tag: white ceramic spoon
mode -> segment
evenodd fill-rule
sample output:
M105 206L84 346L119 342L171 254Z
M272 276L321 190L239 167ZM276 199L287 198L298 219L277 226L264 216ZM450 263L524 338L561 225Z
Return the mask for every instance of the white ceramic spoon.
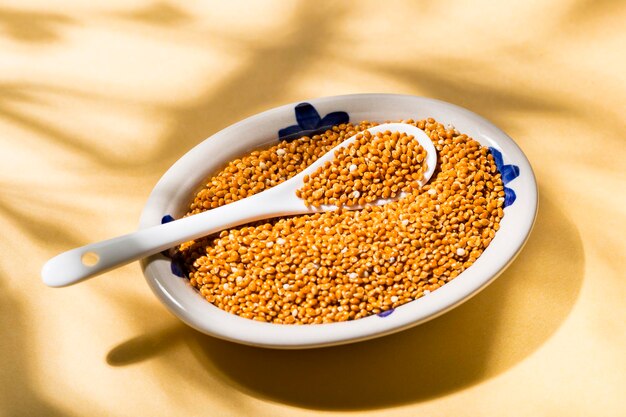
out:
M163 224L139 230L135 232L107 240L91 244L67 251L51 259L42 268L42 278L45 284L52 287L61 287L73 284L131 262L165 250L179 244L239 225L264 219L284 216L336 210L337 206L307 207L302 199L296 197L296 190L303 186L303 176L311 174L326 162L334 159L335 151L346 146L355 141L356 134L328 152L307 168L292 178L276 186L247 198L198 214ZM426 161L427 169L421 182L422 186L429 180L435 169L437 157L433 143L423 131L412 125L400 123L387 123L367 129L373 134L387 131L396 132L403 132L414 137L427 152ZM371 205L382 205L396 199L375 200Z

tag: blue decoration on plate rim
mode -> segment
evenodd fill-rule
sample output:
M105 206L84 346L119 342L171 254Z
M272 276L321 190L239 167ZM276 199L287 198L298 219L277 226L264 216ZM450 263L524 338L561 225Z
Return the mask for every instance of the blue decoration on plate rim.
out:
M175 220L171 215L167 214L168 215L163 216L161 220L161 224L163 224L168 223Z
M514 203L516 199L516 195L513 189L505 186L519 176L520 172L518 165L504 164L503 156L501 152L493 147L488 147L493 157L497 167L501 175L501 178L504 185L505 199L504 203L504 207L510 206Z
M304 102L297 105L294 110L297 124L286 127L278 131L279 140L291 141L305 135L309 136L326 131L333 126L349 122L349 116L347 112L341 111L337 111L329 113L322 118L318 111L309 103Z
M171 271L174 275L178 277L184 278L186 277L181 266L178 261L172 258L168 250L166 250L161 252L161 254L169 258L171 262L170 263L170 267ZM161 224L168 223L175 220L171 215L167 214L167 215L163 216L161 220Z
M171 263L171 272L176 276L182 278L186 278L186 276L180 265L177 261L172 260Z
M388 316L392 314L395 310L395 309L391 308L393 309L386 310L377 314L378 317L382 317L383 318Z

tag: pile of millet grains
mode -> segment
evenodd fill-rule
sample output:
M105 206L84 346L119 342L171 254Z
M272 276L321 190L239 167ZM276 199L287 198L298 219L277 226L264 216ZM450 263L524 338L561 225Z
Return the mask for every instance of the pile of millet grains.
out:
M469 137L430 118L421 121L405 120L426 132L433 142L438 153L437 167L430 181L422 188L414 186L425 170L423 149L405 135L389 132L385 135L362 135L359 147L352 147L338 156L343 174L349 173L351 191L344 198L341 190L347 190L345 175L334 177L325 185L334 192L322 195L307 192L307 184L299 191L312 204L359 204L403 191L407 195L383 206L367 206L361 210L340 209L336 211L266 220L233 228L180 246L173 251L173 256L183 267L191 283L207 300L223 310L249 319L282 324L307 324L336 322L356 319L383 312L424 296L455 278L476 260L493 239L503 215L504 188L493 158L488 149ZM280 143L267 149L254 151L229 163L224 169L214 175L196 195L187 215L224 205L270 188L292 177L344 140L377 124L365 121L358 124L341 124L321 134ZM375 170L371 163L382 166L383 156L397 168L403 179L395 179L390 169L375 191L371 191ZM344 155L350 155L351 149L357 149L356 156L365 158L354 167ZM386 137L395 141L396 148L380 148L379 139ZM306 182L310 186L326 174L321 173ZM370 180L367 187L362 184L366 175ZM412 153L395 152L398 147ZM362 188L355 188L357 178Z
M340 206L361 206L379 200L394 199L403 192L420 188L426 166L425 161L426 153L415 138L405 133L393 132L378 133L373 136L368 130L362 134L358 134L355 141L335 152L333 160L327 162L310 175L304 175L304 187L296 191L296 195L304 200L306 204L318 207L323 205Z

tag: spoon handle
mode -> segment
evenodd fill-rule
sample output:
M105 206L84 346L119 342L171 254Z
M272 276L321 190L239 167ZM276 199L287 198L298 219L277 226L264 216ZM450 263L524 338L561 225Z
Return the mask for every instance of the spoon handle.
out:
M61 253L44 264L41 274L45 284L52 287L62 287L77 283L125 264L154 254L190 240L196 239L227 228L258 220L296 213L298 205L289 205L285 211L285 206L279 204L281 199L274 195L273 189L255 195L205 212L166 223L139 230L135 232L77 248Z
M60 287L73 284L133 261L154 254L181 243L209 235L218 231L253 221L289 215L335 210L334 206L326 206L315 208L306 206L303 200L296 197L296 189L302 185L303 178L335 158L335 151L354 141L358 136L354 135L325 154L304 170L290 179L265 191L235 202L198 214L164 224L140 230L136 232L78 248L65 252L51 259L44 265L41 273L44 283L53 287ZM414 126L401 123L391 123L376 126L367 130L373 133L389 131L398 131L413 135L427 151L426 165L428 170L424 173L424 183L430 178L436 166L437 154L432 141L423 131ZM379 204L384 204L392 200L380 200Z

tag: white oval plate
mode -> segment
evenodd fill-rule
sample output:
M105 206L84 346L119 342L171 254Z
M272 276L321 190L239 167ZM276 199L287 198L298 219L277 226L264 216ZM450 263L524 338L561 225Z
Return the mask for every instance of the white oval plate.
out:
M171 312L193 328L215 337L250 345L277 348L307 348L343 344L381 336L402 330L434 318L466 301L489 284L510 264L526 242L535 220L538 199L536 183L529 161L512 139L489 121L461 107L437 100L414 96L386 94L360 94L318 98L275 108L248 118L226 128L203 141L178 160L163 176L152 191L141 216L140 227L147 227L184 215L194 193L207 177L223 167L225 163L255 149L279 142L279 136L292 137L312 133L329 125L346 121L357 122L364 120L383 122L389 120L434 118L439 122L452 125L462 132L491 148L505 183L507 198L504 217L493 241L474 264L452 281L428 295L385 313L347 322L313 325L283 325L253 321L223 311L206 301L187 280L176 275L176 267L166 256L158 255L142 260L144 275L152 290Z

